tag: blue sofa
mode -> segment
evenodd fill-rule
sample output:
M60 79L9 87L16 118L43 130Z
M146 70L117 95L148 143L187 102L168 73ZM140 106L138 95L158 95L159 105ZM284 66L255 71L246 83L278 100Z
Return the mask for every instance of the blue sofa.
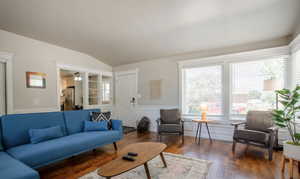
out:
M108 144L115 143L123 138L122 122L118 120L112 120L112 130L106 131L84 132L83 129L83 124L85 120L90 120L90 112L94 111L99 113L100 109L93 109L91 110L70 111L60 112L39 113L25 114L15 114L3 116L1 118L0 137L3 148L1 152L1 144L0 146L0 174L1 178L10 179L38 179L39 177L38 172L33 169L35 169L67 158L96 148ZM45 128L60 125L63 129L64 136L63 137L50 140L35 144L31 144L28 132L29 129L36 129Z

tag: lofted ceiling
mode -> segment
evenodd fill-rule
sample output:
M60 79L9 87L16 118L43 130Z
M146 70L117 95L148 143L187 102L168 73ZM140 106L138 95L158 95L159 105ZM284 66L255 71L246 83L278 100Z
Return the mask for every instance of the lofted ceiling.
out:
M51 0L47 1L41 0L0 0L0 28L15 33L86 53L110 65L114 66L166 56L202 50L207 50L279 38L292 34L299 22L300 0L116 0Z

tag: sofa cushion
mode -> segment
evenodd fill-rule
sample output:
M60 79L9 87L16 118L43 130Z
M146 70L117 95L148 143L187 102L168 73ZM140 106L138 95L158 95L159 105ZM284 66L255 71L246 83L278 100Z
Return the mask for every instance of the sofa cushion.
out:
M97 122L89 121L84 121L84 132L95 131L107 131L108 129L108 121L104 120L102 121Z
M23 162L31 167L36 168L61 160L91 149L120 140L121 138L119 131L113 130L107 130L109 131L93 132L86 132L78 133L60 138L55 139L36 144L27 144L11 148L7 150L8 153L17 159Z
M21 162L13 158L6 153L4 152L0 152L0 177L4 179L39 179L39 175L38 172L30 168Z
M108 129L111 129L112 127L111 116L111 112L109 111L105 112L92 112L91 115L91 120L97 122L102 121L104 120L108 122Z
M1 120L2 124L3 144L6 149L16 146L30 143L30 139L28 131L31 129L45 128L53 126L62 126L64 135L66 134L66 130L65 125L63 114L62 112L49 112L47 113L42 113L20 114L14 114L3 116Z
M90 110L86 110L70 111L65 111L64 114L66 125L66 129L67 127L68 134L73 134L81 132L83 132L83 128L84 126L83 122L86 120L90 120L91 118L91 112L100 112L100 109L88 109Z
M29 134L31 143L33 144L57 138L62 137L64 136L62 130L61 126L54 126L52 127L40 129L29 129Z

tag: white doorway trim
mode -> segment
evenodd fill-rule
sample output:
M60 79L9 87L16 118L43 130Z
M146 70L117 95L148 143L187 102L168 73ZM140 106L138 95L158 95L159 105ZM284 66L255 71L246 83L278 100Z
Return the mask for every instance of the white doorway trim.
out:
M137 94L136 99L136 106L138 105L138 101L140 97L140 94L138 92L138 76L139 70L137 67L136 69L124 71L121 71L115 72L115 79L117 79L121 76L133 74L136 75L136 96ZM116 86L116 85L117 84L113 85ZM115 93L116 95L116 92Z
M12 114L14 113L13 102L13 74L12 61L14 56L12 53L4 52L0 52L0 62L2 62L6 64L6 106L7 114Z
M84 82L82 91L83 93L83 108L86 109L92 108L107 107L112 107L112 104L106 105L107 104L102 104L102 98L100 93L99 96L99 104L97 105L89 105L88 98L89 94L88 83L88 75L91 74L95 74L99 75L99 88L101 88L101 83L102 77L103 75L108 76L113 76L113 73L109 71L105 71L88 68L84 68L79 66L69 64L65 64L57 62L56 64L57 72L57 108L60 109L60 70L67 70L74 71L82 73L84 73Z
M117 119L122 120L124 126L136 127L137 117L137 112L136 110L138 106L139 102L139 98L140 96L138 92L138 77L139 69L132 69L134 70L120 71L115 71L114 74L115 78L114 83L115 89L114 87L115 105L115 111ZM135 98L135 102L133 103L132 104L131 100L133 96ZM123 95L123 87L126 87L125 93ZM130 104L129 101L124 103L124 100L130 100ZM122 80L127 80L131 80L126 82ZM126 83L124 83L120 82L122 81ZM128 96L124 98L123 99L124 96ZM128 94L126 93L129 92ZM129 97L128 99L126 98Z

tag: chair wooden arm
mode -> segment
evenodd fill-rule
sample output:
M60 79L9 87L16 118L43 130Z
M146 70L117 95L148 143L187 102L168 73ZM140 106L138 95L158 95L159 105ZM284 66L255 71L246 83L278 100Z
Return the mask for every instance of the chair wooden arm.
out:
M239 122L231 123L232 126L237 126L242 125L247 123L244 121L243 122Z
M271 126L273 127L269 127L268 130L272 132L276 132L280 129L276 126Z

